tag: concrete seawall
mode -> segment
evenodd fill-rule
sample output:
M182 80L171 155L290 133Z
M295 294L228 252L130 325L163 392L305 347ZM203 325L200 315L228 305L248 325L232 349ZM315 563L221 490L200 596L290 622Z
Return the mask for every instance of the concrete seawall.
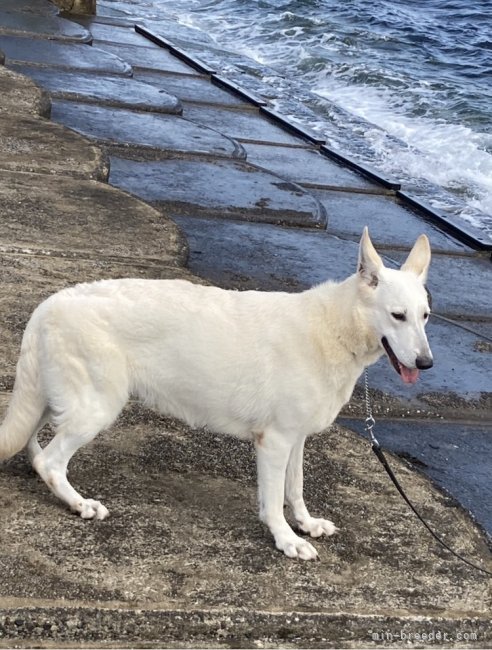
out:
M367 223L388 264L398 264L420 232L428 233L434 249L431 283L437 314L429 329L437 366L412 393L404 392L387 362L370 372L381 442L400 453L390 460L414 502L453 548L491 570L487 536L457 501L423 476L416 463L428 463L429 474L443 486L464 481L462 501L486 527L491 403L490 358L492 336L489 291L491 275L489 253L453 237L398 198L395 188L326 157L309 135L287 130L258 104L211 79L210 73L193 66L134 29L133 21L109 11L92 19L60 17L48 2L6 2L0 13L0 49L6 57L0 70L0 232L2 329L1 400L4 409L11 390L21 335L30 313L39 301L65 285L108 277L183 278L235 288L298 290L329 277L340 279L353 272L360 230ZM386 645L423 647L422 634L434 634L445 647L490 647L490 579L464 565L436 545L409 512L357 431L364 412L359 388L339 424L309 441L306 457L306 498L314 513L329 515L342 530L336 537L316 542L322 562L305 564L290 561L277 552L256 514L254 453L250 444L194 430L130 404L113 428L77 454L69 470L74 485L106 503L112 516L103 522L85 522L72 515L48 493L22 453L0 467L3 509L0 527L0 647L65 647L73 644L118 647L362 647Z

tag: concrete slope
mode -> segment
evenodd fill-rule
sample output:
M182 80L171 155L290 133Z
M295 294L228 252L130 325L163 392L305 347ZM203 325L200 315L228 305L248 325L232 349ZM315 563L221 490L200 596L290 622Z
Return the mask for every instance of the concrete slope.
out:
M0 631L20 645L36 639L53 644L108 642L140 645L200 647L204 644L247 647L259 644L304 647L368 647L376 634L439 630L454 639L459 631L477 635L479 642L486 638L489 624L489 580L453 559L419 528L361 437L338 427L309 440L306 455L306 498L314 513L328 515L342 530L333 538L314 541L322 561L308 564L288 560L275 549L269 534L257 519L254 452L251 443L188 429L176 421L157 417L135 406L125 412L111 432L100 435L90 447L81 451L71 466L70 480L84 493L102 500L112 513L104 522L87 522L67 512L33 474L22 455L7 462L0 475L0 490L5 494L3 536L0 559L3 580L0 604L7 619L0 619ZM393 459L395 470L416 503L453 546L479 562L486 552L485 542L466 514L408 465Z
M306 453L305 494L312 513L331 517L341 530L334 538L314 541L322 561L309 564L288 560L275 549L271 537L257 518L254 452L251 443L189 428L130 403L113 427L76 455L70 466L70 480L85 495L103 500L112 515L105 521L84 521L65 510L33 472L23 452L0 466L0 647L348 647L425 645L422 634L447 647L490 646L490 579L447 554L416 522L378 464L365 439L339 425L309 440ZM206 103L215 97L204 76L185 72L178 61L127 26L86 20L85 24L125 62L159 69L158 86L167 72L200 79L183 85L183 98L174 75L170 84L184 106L184 116L145 114L165 121L168 129L184 121L194 126L179 145L180 130L172 141L107 144L102 131L90 141L40 117L49 113L49 98L30 79L0 68L2 130L0 138L0 351L0 410L6 410L23 329L32 309L48 294L72 283L110 277L182 278L237 287L298 289L318 277L352 272L359 221L367 209L375 239L392 265L407 250L420 223L385 187L328 163L313 144L266 120L255 107ZM422 222L439 247L437 294L448 311L468 319L470 339L463 336L460 359L472 387L488 387L476 357L488 354L486 345L478 345L473 356L468 346L486 342L488 321L476 321L483 311L483 297L477 295L475 310L469 308L475 279L486 292L484 258ZM404 459L391 455L391 465L419 509L450 545L478 564L492 570L486 536L462 507ZM125 187L132 185L132 170L158 168L158 175L141 173L135 193L150 193L158 209L121 190L95 180L105 155L112 156L114 177L125 172ZM261 220L272 216L259 188L278 192L278 220L294 206L303 217L303 228L236 220L239 208ZM96 104L56 100L56 116L60 121L82 108L77 118L89 125L96 112L110 110ZM467 269L466 303L451 297L444 281L455 258ZM393 379L376 394L378 412L400 413L408 405L398 392L392 392ZM425 464L423 444L415 446L415 433L401 428L385 443L401 455L405 434L413 437L412 456ZM442 385L428 393L429 417L434 417L450 394ZM191 245L190 266L202 279L185 269L187 243L171 217L172 202ZM167 188L173 202L149 192L168 169ZM449 330L439 334L439 356L453 358ZM472 413L472 401L463 395L448 413ZM436 464L445 469L445 439L440 428ZM22 0L22 7L50 12L49 2ZM221 219L211 218L207 203L221 207ZM66 39L64 23L47 36ZM359 391L351 414L362 414ZM328 231L321 220L304 218L328 214ZM487 434L481 433L482 456L486 456ZM462 463L462 481L469 478L469 465ZM26 23L20 17L13 31L22 32ZM460 431L455 428L453 444L461 445ZM120 2L112 4L131 12L133 6ZM114 109L123 122L128 118L123 109ZM474 430L468 429L468 444L473 445ZM248 147L253 163L242 160ZM296 173L295 156L304 162ZM43 444L52 432L42 431ZM94 84L100 72L94 63ZM479 418L489 411L481 404ZM433 433L422 434L427 445Z

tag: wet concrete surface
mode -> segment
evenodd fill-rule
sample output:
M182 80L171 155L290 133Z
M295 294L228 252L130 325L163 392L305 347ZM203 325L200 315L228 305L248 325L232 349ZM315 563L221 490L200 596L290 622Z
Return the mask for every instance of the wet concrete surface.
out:
M108 42L112 44L116 44L135 45L141 47L145 47L153 49L160 49L158 46L134 31L133 26L124 27L110 24L105 24L97 22L91 18L77 17L77 22L86 26L92 35L96 46L99 43Z
M341 280L353 273L358 248L355 242L340 239L329 235L323 230L315 231L307 229L299 230L265 224L249 224L231 220L220 222L215 219L202 219L170 213L186 234L190 247L189 267L198 275L211 279L214 283L238 288L268 290L302 290L329 279Z
M358 174L322 156L314 147L305 149L293 148L284 146L278 147L261 144L253 144L245 143L244 145L249 161L253 163L271 170L289 180L293 180L304 185L313 185L323 187L334 187L367 192L384 192L384 189L375 187L375 185Z
M471 207L467 212L467 219L465 222L461 217L448 212L441 212L442 223L455 227L457 232L463 231L469 235L478 247L480 249L486 250L492 253L492 215ZM425 206L430 207L429 202L429 195L421 188L414 188L410 194L403 190L400 194L402 197L406 195ZM438 214L441 211L437 209Z
M152 162L138 162L111 157L111 183L135 194L146 201L163 206L174 214L193 212L204 217L234 217L238 219L286 224L294 226L322 227L325 222L325 212L317 200L300 187L284 180L266 171L243 162L218 160L213 161L181 160L167 160Z
M246 155L241 145L232 139L214 130L181 117L145 112L128 111L100 106L54 100L52 108L53 119L103 144L120 145L126 150L141 150L152 149L155 153L162 152L161 157L188 155L204 155L237 159L244 159Z
M88 46L82 53L78 45L46 40L25 38L0 34L0 47L6 55L8 63L20 63L48 67L52 69L81 70L89 70L92 74L103 73L130 76L132 72L131 65L113 54L95 47Z
M193 105L185 106L185 113L188 118L196 122L215 129L243 142L256 142L261 141L267 143L303 146L305 143L297 137L290 134L278 126L260 116L258 112L252 110L244 111L230 110L214 107L204 107Z
M440 312L448 316L457 318L464 317L474 317L478 320L491 320L490 283L492 270L489 255L458 256L434 255L432 267L432 285L436 293ZM403 255L398 251L389 253L393 259L400 263ZM450 291L450 287L455 289Z
M373 196L369 201L364 194L352 192L345 192L313 189L312 193L320 200L325 207L329 216L329 233L358 242L362 231L365 225L369 225L372 238L377 241L379 249L403 247L408 250L419 235L423 233L427 234L432 244L432 250L449 253L472 252L470 248L446 233L414 211L403 205L392 195Z
M196 76L197 72L178 59L163 48L151 48L126 44L104 43L103 47L105 51L114 55L127 62L135 69L148 70L167 71L174 74L179 74L189 76Z
M130 79L116 76L99 75L95 84L93 74L85 73L75 73L51 69L18 65L8 65L11 69L28 75L39 85L49 91L52 97L76 101L93 102L98 104L124 108L129 107L137 111L142 111L159 113L182 114L182 106L178 99L173 95L147 84Z
M18 12L0 11L0 34L14 34L18 36L24 36L38 38L51 38L61 41L83 43L90 43L92 39L91 32L75 23L56 16L30 14L26 12Z
M0 483L4 511L0 531L0 645L65 647L69 645L163 647L367 647L377 633L400 633L394 647L408 647L400 634L440 630L454 639L446 647L458 647L457 633L474 633L476 647L488 647L490 638L490 580L448 556L418 525L359 435L339 425L309 440L306 456L306 498L314 514L328 514L342 530L335 537L315 542L323 561L316 563L289 562L274 549L270 536L256 518L254 451L249 443L190 429L131 404L112 429L79 453L70 468L70 478L84 494L104 500L112 515L104 522L85 522L69 514L33 474L23 453L1 466ZM140 159L146 146L133 128L135 136L129 148L122 137L117 158L109 145L99 156L113 153L113 172L126 171L125 187L159 196L158 182L165 183L172 200L157 200L158 211L126 193L98 182L77 179L62 170L58 154L67 144L53 145L53 169L31 174L4 170L0 156L0 286L2 370L0 390L10 392L19 342L30 311L43 297L69 283L108 277L181 277L204 282L184 267L186 243L171 219L174 215L189 239L191 271L216 284L238 288L299 290L325 278L341 279L354 272L360 219L365 215L389 264L410 247L420 226L438 250L430 276L437 310L452 312L454 320L432 319L429 328L437 362L409 396L384 358L371 372L371 393L381 441L399 453L390 461L419 509L454 548L476 563L491 568L486 536L455 500L430 483L416 466L447 488L486 526L485 498L490 444L490 317L485 300L491 272L484 257L455 242L382 193L381 185L336 186L354 176L324 166L322 185L333 182L339 191L322 195L329 218L326 232L311 215L323 213L314 188L291 185L273 174L281 165L282 153L270 148L261 192L255 184L259 172L252 164L227 161L211 146L206 156L197 154L187 136L181 152L161 139L152 154L165 160ZM184 117L205 133L208 123L227 136L230 149L245 154L238 141L282 144L310 156L312 147L261 117L256 110L184 103ZM17 120L16 101L27 116L49 115L50 104L45 93L14 73L0 69L0 90L5 89L3 112ZM177 73L168 53L152 45L126 27L81 20L104 38L115 38L107 51L129 52L133 60L146 50L150 67L162 60L163 72ZM98 104L84 105L55 100L53 116L62 122L75 109L80 130L88 129L100 110L109 126L111 110ZM358 386L345 414L355 432L364 412L362 390ZM288 180L309 182L316 172L285 161ZM291 206L298 207L297 227L247 222L251 215L285 225ZM409 415L425 429L420 438L404 426ZM270 205L256 200L268 198L275 178L275 196L291 196ZM42 131L32 130L33 152L42 150ZM125 121L142 114L130 108L113 112ZM158 173L138 176L139 164L156 166ZM239 208L245 222L229 221L231 205ZM184 118L147 113L174 126ZM224 173L234 167L241 170L241 181ZM132 12L132 5L117 2L111 6ZM201 101L211 96L199 81ZM464 289L455 291L463 274L467 279ZM61 142L66 131L55 126ZM8 394L0 394L3 412ZM88 140L82 150L97 146Z
M177 75L145 71L135 71L134 75L134 79L152 85L157 88L161 88L168 92L177 96L180 100L202 104L249 109L251 109L251 105L239 97L210 83L210 79L204 75L200 77Z
M490 480L490 431L488 426L482 426L478 423L469 424L465 422L440 424L422 420L404 421L400 420L386 420L374 429L375 434L382 446L411 463L413 467L431 477L435 483L451 495L459 493L461 504L474 513L475 520L492 536L492 484ZM363 419L338 418L339 424L359 433L365 435Z

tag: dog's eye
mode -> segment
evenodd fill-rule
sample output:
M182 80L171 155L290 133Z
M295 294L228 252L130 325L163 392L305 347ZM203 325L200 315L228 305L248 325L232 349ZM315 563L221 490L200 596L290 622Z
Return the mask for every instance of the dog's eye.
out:
M426 312L425 314L424 312L424 318L425 320L428 319L428 318L430 314Z
M406 317L404 313L394 313L394 312L390 315L395 319L401 321L405 321L406 319Z

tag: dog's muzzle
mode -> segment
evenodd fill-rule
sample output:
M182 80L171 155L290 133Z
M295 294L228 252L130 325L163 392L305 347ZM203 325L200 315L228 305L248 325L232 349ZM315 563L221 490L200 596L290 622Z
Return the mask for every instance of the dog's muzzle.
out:
M429 356L425 356L417 357L415 363L416 368L409 368L400 362L390 345L386 337L382 337L381 342L391 363L396 371L402 378L403 381L408 384L414 384L418 379L419 375L419 371L431 368L433 365L433 359Z

